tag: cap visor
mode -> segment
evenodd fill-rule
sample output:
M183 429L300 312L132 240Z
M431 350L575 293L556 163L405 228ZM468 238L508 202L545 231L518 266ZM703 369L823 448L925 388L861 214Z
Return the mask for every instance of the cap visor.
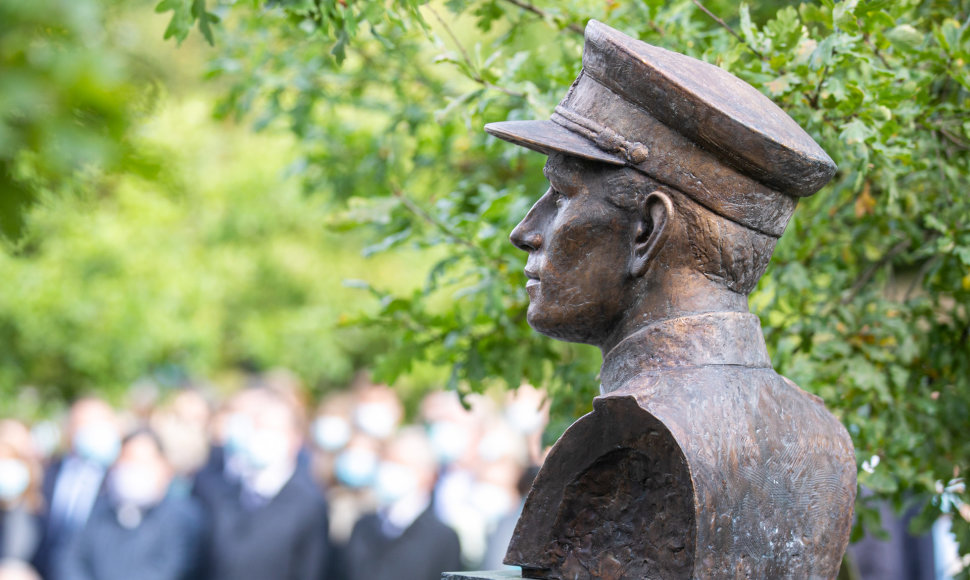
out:
M552 121L546 120L536 121L509 121L492 123L485 125L485 131L493 136L544 154L563 153L574 156L615 165L627 165L623 159L602 150L586 138L563 127Z

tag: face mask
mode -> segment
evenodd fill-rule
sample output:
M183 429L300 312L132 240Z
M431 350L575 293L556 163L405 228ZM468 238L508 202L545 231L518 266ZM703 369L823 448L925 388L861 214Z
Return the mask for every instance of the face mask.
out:
M0 500L7 502L11 502L17 499L25 492L29 485L30 481L30 473L26 464L22 461L16 459L8 458L6 459L0 459Z
M107 467L116 459L120 450L120 439L116 431L107 424L93 424L80 429L75 436L73 442L73 450L81 457Z
M518 403L514 403L506 409L506 416L510 424L520 432L527 435L535 433L541 428L544 419L542 413L529 404Z
M491 483L480 482L474 485L471 492L471 498L473 507L490 523L494 523L511 511L513 501L507 491L501 487Z
M242 453L246 447L252 435L253 428L252 423L247 417L239 414L234 414L229 416L227 420L225 449L228 454L235 454Z
M151 470L134 464L119 464L113 468L109 476L109 488L114 497L119 504L133 506L140 508L149 507L157 503L162 499L165 490L161 490Z
M367 486L373 481L378 462L376 456L373 452L357 449L349 449L338 455L335 465L335 473L338 479L342 484L352 488L359 488Z
M358 426L366 433L378 439L385 439L393 433L396 426L395 414L393 409L388 405L381 403L365 403L357 407L355 411L355 420Z
M391 462L383 462L377 473L374 489L378 502L382 505L387 506L417 491L417 477L412 469L404 465Z
M317 418L314 422L312 428L312 433L314 440L319 447L326 451L333 452L343 448L349 440L351 435L351 431L350 426L346 420L341 417L325 415Z
M430 442L439 462L446 464L452 463L463 455L469 444L469 432L457 424L448 420L432 423L429 429Z
M505 433L497 431L493 431L482 438L477 448L478 453L482 460L489 462L498 460L510 453L514 453L514 445Z
M61 429L52 421L42 421L34 426L31 430L31 435L34 445L38 452L43 457L50 457L56 450L62 437Z
M290 459L290 442L286 434L275 430L269 430L254 431L245 448L245 456L250 466L257 471L282 464Z

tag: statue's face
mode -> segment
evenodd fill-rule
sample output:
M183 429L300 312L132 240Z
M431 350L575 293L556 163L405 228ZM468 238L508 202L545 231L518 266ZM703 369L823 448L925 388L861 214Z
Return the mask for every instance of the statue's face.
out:
M562 340L600 345L620 321L629 304L633 279L629 271L634 237L632 212L618 206L618 169L562 155L552 155L546 165L545 172L551 187L536 203L510 235L512 243L529 254L525 271L528 278L527 289L530 299L527 318L531 326L540 333Z

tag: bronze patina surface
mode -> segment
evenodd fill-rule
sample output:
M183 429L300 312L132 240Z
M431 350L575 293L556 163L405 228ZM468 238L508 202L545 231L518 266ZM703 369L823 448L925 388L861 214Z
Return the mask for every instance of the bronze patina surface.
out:
M849 434L820 401L773 371L757 316L748 312L747 296L757 283L800 198L815 193L837 170L830 158L790 117L752 87L717 67L640 42L593 20L587 27L582 71L550 120L494 123L485 127L489 133L550 156L545 171L551 186L510 235L513 243L528 253L529 324L552 338L596 345L602 350L601 391L590 413L571 426L552 449L535 482L507 553L506 563L523 567L523 577L568 579L725 578L835 578L847 544L856 489L856 467Z

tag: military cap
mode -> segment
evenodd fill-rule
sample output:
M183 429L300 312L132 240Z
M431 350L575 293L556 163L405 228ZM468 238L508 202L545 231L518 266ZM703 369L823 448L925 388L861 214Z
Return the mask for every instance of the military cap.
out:
M829 156L790 116L752 86L717 66L634 39L593 19L586 27L582 70L549 120L488 123L484 129L494 136L545 154L558 152L610 164L634 168L678 190L715 213L757 231L777 237L783 233L799 198L815 193L831 179L837 168Z

